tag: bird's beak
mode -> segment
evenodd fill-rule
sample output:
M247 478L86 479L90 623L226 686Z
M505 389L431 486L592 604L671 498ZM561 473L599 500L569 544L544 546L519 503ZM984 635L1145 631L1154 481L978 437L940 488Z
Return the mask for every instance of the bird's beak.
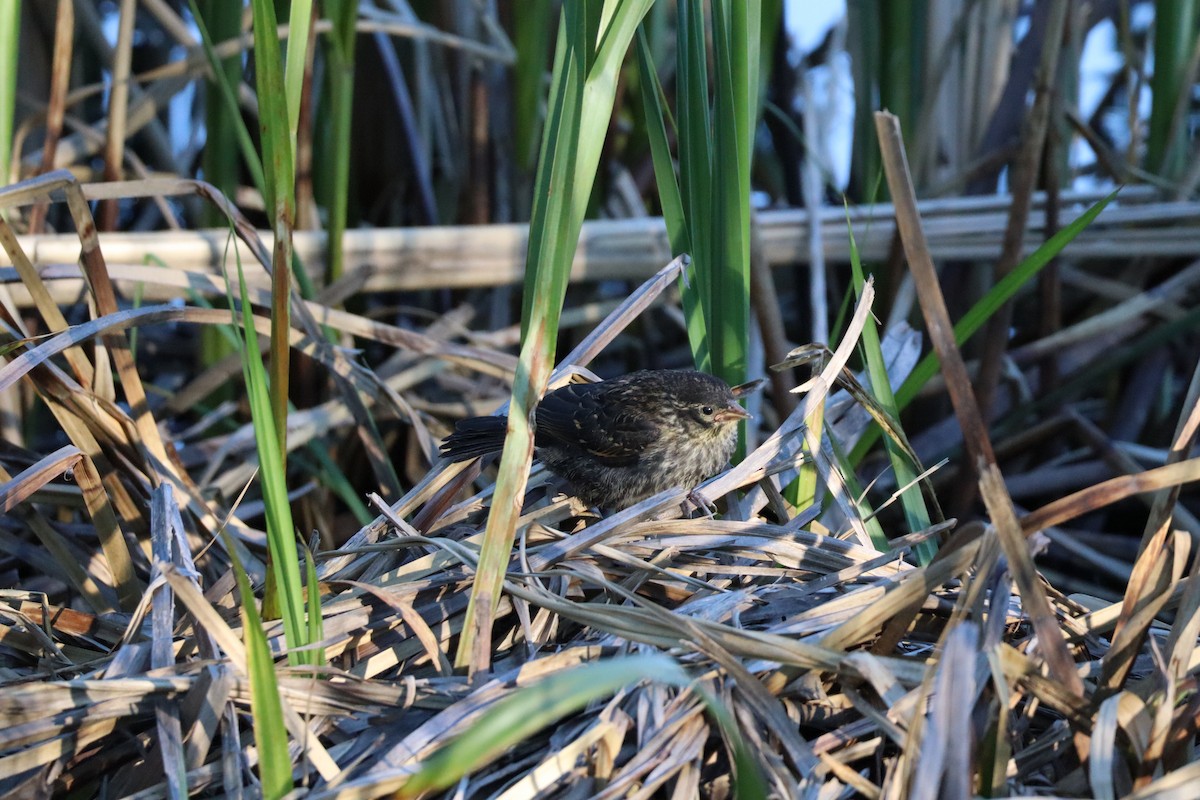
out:
M731 404L715 413L713 419L718 422L731 422L751 418L752 415L739 405L735 404Z

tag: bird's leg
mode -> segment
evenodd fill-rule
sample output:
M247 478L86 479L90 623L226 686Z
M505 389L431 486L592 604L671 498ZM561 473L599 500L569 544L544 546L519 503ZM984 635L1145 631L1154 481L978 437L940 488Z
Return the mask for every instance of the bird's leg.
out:
M693 489L685 496L684 505L691 505L696 510L702 512L705 517L711 520L714 516L717 509L715 503L698 493L697 489Z

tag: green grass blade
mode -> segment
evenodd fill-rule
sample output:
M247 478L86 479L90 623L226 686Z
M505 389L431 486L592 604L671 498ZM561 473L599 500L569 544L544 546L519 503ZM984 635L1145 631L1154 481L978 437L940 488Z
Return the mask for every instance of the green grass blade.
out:
M208 102L210 108L220 105L224 110L223 120L227 120L235 137L238 149L243 158L255 187L266 197L266 183L263 172L262 162L249 131L241 114L236 95L236 81L226 69L224 63L216 54L212 37L205 21L210 15L202 15L195 0L188 0L212 74L210 86L216 88L220 96L220 103L215 103L211 98ZM230 6L214 0L219 7L227 11ZM209 143L220 147L220 139L210 139ZM232 197L225 187L215 184L228 196ZM223 222L225 217L217 212ZM228 135L228 131L217 136Z
M9 177L16 95L17 69L19 58L19 41L21 10L21 0L10 0L0 5L0 67L0 116L0 183L7 184Z
M326 205L328 210L327 267L326 281L332 283L343 275L344 251L343 244L349 205L349 188L353 102L355 78L355 56L357 5L356 0L330 0L326 5L326 11L333 25L325 50L327 65L326 79L330 138L326 156L332 160Z
M652 4L654 0L607 0L604 4L604 26L593 58L589 60L587 79L583 86L582 111L579 129L585 134L579 137L577 167L591 174L591 179L574 184L574 205L580 227L587 208L613 108L622 67L640 22ZM572 241L577 241L578 233Z
M1061 230L1023 261L1008 275L1002 279L964 315L954 327L956 341L960 346L982 327L984 323L1096 218L1119 193L1117 189L1087 210L1084 214ZM903 409L937 371L937 358L931 353L923 359L896 393L897 405Z
M241 611L249 677L252 721L259 761L258 766L262 796L270 799L284 797L294 789L291 761L288 749L288 733L285 725L274 662L251 586L228 532L222 531L241 599Z
M713 195L711 123L708 102L708 61L704 20L704 3L697 0L682 0L678 5L677 36L676 101L678 122L679 182L687 223L692 267L681 279L681 292L689 322L689 338L697 368L712 372L710 337L716 335L709 324L712 292L710 263L714 257L713 248L712 199ZM704 322L695 322L698 315Z
M962 317L954 327L956 341L960 346L973 336L992 315L1090 224L1119 193L1119 188L1095 204L1077 219L1063 228L1018 265L1012 272L1001 280ZM939 369L936 354L930 353L922 360L895 393L896 407L902 411ZM870 428L852 450L851 463L859 463L879 436L878 428Z
M695 254L689 236L686 211L667 136L667 123L670 119L670 112L665 102L644 24L638 31L637 50L640 75L639 88L645 113L646 127L661 207L673 254ZM694 264L686 268L681 281L685 289L682 293L684 314L695 363L699 365L708 361L705 321L700 309L698 292L686 290L690 283L696 281Z
M835 462L841 471L841 477L845 484L845 490L848 494L850 502L854 504L873 545L881 552L887 552L891 546L890 542L876 514L875 509L871 506L866 492L846 454L835 436L829 435L827 429L827 439L833 452Z
M693 315L697 307L704 318L702 327L689 315L689 339L698 367L736 384L745 380L749 339L749 273L750 167L758 109L759 51L761 47L761 0L743 2L683 0L678 4L676 81L679 154L679 186L694 266L693 280L682 287L686 312ZM711 6L712 71L710 80L705 14ZM653 104L647 90L642 96L650 117ZM666 171L656 166L656 175Z
M293 459L310 474L314 474L321 485L331 490L343 503L363 527L369 524L375 517L363 502L361 494L351 483L342 468L333 458L325 447L318 443L312 441L303 452L303 458L298 458L293 453ZM316 462L308 461L308 457L312 458Z
M544 116L544 86L554 12L550 0L525 0L521 13L514 15L514 43L517 53L514 69L514 148L518 166L526 171L533 170L538 152L537 146Z
M431 756L401 790L400 797L415 797L425 792L450 786L463 776L496 758L532 734L596 700L610 695L621 688L645 680L653 680L676 685L687 685L687 676L675 661L662 655L641 655L598 662L556 673L499 701L457 738Z
M919 473L910 462L904 450L896 445L891 437L885 437L885 444L898 486L907 487L900 496L909 532L922 531L930 526L930 515L916 478ZM900 418L889 378L877 328L873 319L867 319L862 332L861 347L864 354L872 393L878 405L894 419ZM856 294L860 297L866 280L849 217L848 203L846 208L852 275ZM936 553L936 542L927 539L918 545L915 551L919 564L928 564Z
M565 233L567 228L566 196L553 192L556 160L559 172L566 169L566 162L573 159L575 152L574 143L567 134L578 134L578 104L584 73L582 46L569 35L571 18L564 7L557 37L545 128L538 159L528 251L530 258L545 249L555 233ZM525 275L522 314L522 341L526 341L537 294L539 277L535 262L531 261ZM559 228L555 231L548 231L544 228L553 222ZM560 152L563 147L571 147L571 153ZM574 38L582 40L583 36L576 34Z
M756 118L761 116L767 93L766 88L770 81L775 45L784 21L784 0L759 0L761 7L759 29L757 36L751 36L750 41L762 42L755 54L758 60L755 92L756 110ZM789 117L788 122L792 124Z
M753 129L757 111L757 52L752 53L748 36L757 35L761 8L758 0L715 0L712 4L714 61L713 168L711 181L714 237L712 259L700 268L709 270L710 303L707 327L713 372L733 385L746 380L749 342L749 178Z
M255 335L249 303L242 302L243 328L246 338L243 354L243 370L256 436L256 445L260 463L260 481L262 488L272 570L280 596L280 607L289 648L301 647L307 644L304 625L304 605L291 511L287 493L284 464L280 454L282 446L277 437L271 395L264 366L257 348L253 346ZM239 271L242 298L249 296L244 277ZM291 654L288 659L294 663L303 663L303 654Z
M761 765L741 733L741 729L736 719L727 707L723 705L710 693L698 687L696 691L704 701L707 710L717 723L724 737L732 747L733 775L733 797L737 800L765 800L772 796Z
M510 406L509 423L493 500L455 663L473 671L485 668L490 661L491 622L503 582L532 454L531 412L548 381L569 266L582 221L582 210L576 211L571 204L580 129L582 87L586 74L586 26L581 9L571 3L564 7L559 29L548 113L537 174L528 248L528 264L522 321L522 348ZM590 183L595 172L578 177ZM574 216L580 216L580 226L574 226Z
M1160 0L1155 5L1154 48L1154 70L1150 79L1151 93L1151 108L1147 140L1146 165L1149 170L1169 179L1179 178L1186 168L1188 119L1185 111L1193 90L1190 73L1193 51L1196 46L1200 16L1200 0Z
M289 31L286 54L284 81L284 93L288 118L288 130L291 151L295 152L299 119L299 113L310 31L313 17L312 0L291 0L289 15Z
M847 5L850 51L854 85L863 91L856 91L851 180L853 196L861 201L873 196L880 187L885 200L887 187L881 184L883 170L872 114L877 109L886 108L899 117L906 129L915 129L925 54L927 3L922 0L878 0L874 2L852 2ZM876 286L882 297L890 296L890 290L883 286Z
M305 550L305 577L308 631L307 638L308 645L315 645L324 640L323 619L320 595L320 585L314 555L306 545ZM325 664L325 655L323 647L313 647L308 653L307 663L317 667Z
M265 185L264 200L274 236L272 271L271 341L270 346L271 398L276 438L280 448L281 463L286 463L286 427L289 380L290 278L293 263L292 232L295 217L294 176L295 167L279 42L276 36L277 24L272 0L252 0L256 83L262 139Z
M799 467L796 479L788 485L785 495L791 504L802 510L811 507L816 501L817 490L819 482L819 476L814 458L807 458ZM825 404L820 402L806 419L805 424L809 430L824 430L824 416Z
M763 0L721 0L728 8L730 26L729 45L731 58L733 91L733 112L737 123L736 134L738 165L745 182L746 194L743 200L746 229L749 225L749 176L753 156L755 132L759 116L760 76L760 54L770 50L770 44L762 40Z
M669 117L669 110L663 100L663 92L654 63L644 26L638 29L636 47L640 77L639 88L646 119L646 126L662 213L667 229L673 256L689 252L690 246L682 197L669 146L666 122Z
M490 641L491 621L503 582L532 454L532 436L529 422L534 406L546 388L553 364L562 303L605 136L613 110L620 67L640 21L653 0L610 0L601 18L608 23L597 39L590 35L589 4L565 3L559 32L548 112L536 182L529 238L522 327L523 341L510 407L509 424L492 506L455 664L477 670L485 667L491 658L485 639Z
M279 593L279 607L283 621L285 637L289 648L289 662L293 664L313 663L310 651L297 651L309 643L304 620L305 607L290 504L288 500L284 466L274 420L272 402L265 369L258 348L250 303L244 299L250 297L239 259L238 274L242 302L241 313L242 339L239 343L242 353L243 374L255 432L256 446L260 464L259 478L262 489L267 532L270 572ZM230 292L231 312L237 320Z
M683 688L691 686L692 681L678 663L668 657L656 654L631 656L593 663L556 673L499 701L466 729L463 734L433 754L398 792L398 797L409 798L450 786L474 770L496 759L534 733L595 701L609 696L623 687L647 681ZM710 713L733 744L735 763L737 767L737 796L741 798L767 797L766 788L757 762L738 731L737 724L732 715L707 692L695 688Z

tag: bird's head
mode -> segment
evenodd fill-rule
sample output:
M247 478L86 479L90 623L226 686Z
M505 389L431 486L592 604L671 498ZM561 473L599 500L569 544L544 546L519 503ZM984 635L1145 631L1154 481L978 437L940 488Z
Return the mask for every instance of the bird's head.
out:
M739 403L731 388L721 379L700 372L679 372L672 400L672 405L681 422L697 434L728 435L738 422L751 416Z

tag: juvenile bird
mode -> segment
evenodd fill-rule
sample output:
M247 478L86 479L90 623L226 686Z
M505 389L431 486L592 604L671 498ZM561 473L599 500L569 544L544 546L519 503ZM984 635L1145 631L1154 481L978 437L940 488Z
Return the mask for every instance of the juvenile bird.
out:
M750 416L739 404L731 388L717 377L690 370L645 370L592 384L569 384L549 393L539 402L535 414L535 452L546 468L568 482L577 496L590 506L622 509L665 489L676 487L691 489L726 465L736 446L738 422ZM441 446L441 454L453 461L463 461L502 450L508 417L488 416L460 420Z

